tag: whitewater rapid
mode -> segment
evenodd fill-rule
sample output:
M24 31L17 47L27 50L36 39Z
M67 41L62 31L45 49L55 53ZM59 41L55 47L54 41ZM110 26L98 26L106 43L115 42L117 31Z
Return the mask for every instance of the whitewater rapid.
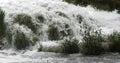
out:
M35 36L30 29L27 28L18 24L13 24L13 18L18 14L24 13L29 15L32 16L34 24L35 23L37 23L35 17L33 16L40 15L44 16L45 20L45 23L44 23L42 28L40 28L40 32L44 32L43 35L37 36L40 37L42 42L43 42L43 45L47 47L49 45L50 47L54 45L53 44L58 46L58 44L54 42L54 43L48 40L48 37L46 31L51 24L56 23L58 24L56 26L60 29L58 30L62 30L65 28L63 27L65 24L69 24L71 29L73 30L73 35L78 39L82 38L81 37L80 32L81 28L79 22L79 21L77 18L78 15L82 16L84 18L83 21L88 24L88 25L93 27L96 29L102 29L103 34L108 34L114 31L120 31L120 14L117 13L117 10L115 10L111 12L100 10L94 8L90 6L84 7L77 5L78 6L64 2L61 0L0 0L0 8L4 10L6 14L5 19L5 23L6 23L8 27L13 28L12 31L19 29L23 32L30 38L33 36ZM59 54L46 52L37 52L37 50L36 49L31 51L21 51L21 52L8 49L9 50L4 50L0 51L0 63L109 63L119 63L120 61L120 55L115 55L113 54L101 56L95 57L85 57L79 54L75 54L66 56L63 56ZM64 13L66 17L60 16L55 12L60 12ZM38 24L40 25L39 22Z
M108 33L113 32L111 31L115 30L119 31L120 29L120 14L117 13L117 10L110 12L106 11L102 11L92 8L94 7L88 6L86 7L76 6L72 4L67 4L69 3L64 2L61 0L45 0L47 1L41 0L1 0L0 3L0 7L5 11L7 15L6 18L6 22L10 23L11 19L12 21L11 16L13 19L13 15L16 14L24 13L32 16L38 15L42 15L44 16L46 20L46 24L47 24L45 27L44 25L44 29L47 29L47 26L48 24L52 23L50 22L50 18L53 22L57 22L61 24L67 23L68 24L72 27L70 28L73 29L73 32L76 37L79 37L80 36L79 31L80 29L78 21L76 18L77 18L77 15L82 15L80 16L84 17L84 21L86 21L89 25L102 29L103 32ZM61 17L56 14L56 12L61 12L65 14L68 18L64 17ZM15 26L17 26L16 24ZM19 28L19 25L18 26Z
M12 50L2 50L4 51L0 51L0 62L3 63L120 63L120 55L116 53L117 54L113 54L111 53L98 56L85 56L80 54L76 54L64 55L58 53L44 52L29 51L24 52L26 51L17 52Z

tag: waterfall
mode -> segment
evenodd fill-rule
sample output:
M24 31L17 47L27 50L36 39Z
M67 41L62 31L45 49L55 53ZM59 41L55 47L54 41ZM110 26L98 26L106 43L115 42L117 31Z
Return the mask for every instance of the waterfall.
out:
M15 62L19 62L19 61L28 63L30 62L32 63L32 59L34 58L34 59L33 63L35 62L35 61L39 62L47 63L46 61L50 60L50 63L52 62L55 63L55 61L60 63L61 60L64 60L63 63L70 63L69 61L71 61L70 59L77 56L68 56L70 57L69 60L66 58L65 57L61 59L58 58L59 54L49 53L39 52L41 53L36 52L36 48L37 50L41 45L42 43L43 47L43 48L47 48L52 47L53 49L51 50L57 50L56 47L58 47L61 41L68 37L72 37L75 38L81 42L82 42L82 34L85 27L91 27L96 30L101 30L102 34L105 35L112 33L113 31L117 31L120 32L120 14L117 13L117 10L111 11L109 11L99 10L89 5L87 7L79 6L81 5L76 5L65 2L62 0L0 0L0 8L5 12L5 16L4 20L6 27L6 35L2 40L4 44L2 47L3 47L3 50L0 51L0 63L1 61L4 63ZM20 52L19 50L14 52L12 49L16 50L17 49L15 48L20 49L22 50ZM23 48L27 48L27 52L25 52L21 49L25 49ZM72 63L74 63L74 61L79 61L77 60L71 60L73 61ZM87 63L90 61L93 63L94 61L93 62L89 59ZM5 61L9 59L11 61ZM79 60L80 62L85 60ZM52 58L51 57L51 56L56 56ZM38 59L40 59L43 58L41 61ZM25 46L30 46L28 48ZM20 45L21 43L22 45L22 46ZM40 55L40 57L37 56ZM95 58L92 59L95 60ZM103 59L102 57L101 61ZM25 61L22 60L25 59ZM25 54L20 54L23 53ZM45 58L48 57L47 59ZM20 60L15 60L18 59ZM25 40L25 44L24 42ZM1 43L0 45L1 47Z
M105 11L101 11L90 6L84 7L78 5L78 6L64 2L61 0L45 0L47 1L41 0L5 0L4 1L0 1L0 6L5 12L5 23L7 27L7 32L11 33L11 39L13 43L12 43L13 45L16 32L16 31L20 31L21 32L31 40L37 37L41 42L50 41L62 40L63 39L66 37L71 36L76 38L79 40L81 40L81 30L83 30L83 26L87 26L92 27L95 29L101 29L103 34L108 34L115 30L118 31L120 30L120 14L117 13L117 10L115 10L111 12ZM27 24L27 22L20 23L20 21L25 21L21 19L27 19L27 16L29 21L33 21ZM19 15L25 16L23 17L17 16ZM54 31L49 31L49 30L53 30ZM51 37L54 36L56 37ZM17 19L18 18L20 19Z

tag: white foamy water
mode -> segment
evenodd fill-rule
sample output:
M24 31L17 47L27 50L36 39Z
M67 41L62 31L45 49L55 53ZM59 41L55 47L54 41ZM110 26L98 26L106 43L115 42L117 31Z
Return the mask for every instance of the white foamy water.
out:
M42 27L43 28L40 28L39 32L41 32L44 34L37 36L40 37L43 42L42 44L46 47L55 45L56 46L60 46L56 43L54 43L48 40L47 32L48 26L54 23L56 24L56 25L59 29L59 31L64 30L65 23L66 25L67 23L70 27L70 29L72 29L74 37L78 38L79 39L81 38L80 31L81 29L79 21L77 18L79 15L83 17L83 22L87 23L88 25L93 27L97 29L102 29L102 31L105 35L106 34L110 33L115 30L119 31L120 29L120 14L117 13L117 11L107 12L109 11L102 11L92 8L94 7L88 6L87 7L75 6L76 5L66 3L61 0L0 0L0 7L5 11L6 15L5 22L6 22L8 27L12 28L12 31L14 31L17 29L18 29L23 32L30 38L36 35L31 32L31 30L26 27L22 25L17 24L13 24L13 19L16 14L19 14L24 13L29 15L32 16L33 20L33 22L38 24L41 25L40 22L39 24L35 18L36 15L41 15L45 18L45 22ZM32 51L26 51L18 52L11 50L3 50L1 51L0 52L0 63L119 63L120 61L120 55L115 55L113 54L100 56L94 57L89 57L83 56L79 54L70 55L66 56L60 54L43 52L38 52L34 50ZM57 13L59 12L64 13L65 16L61 16Z
M80 54L63 55L58 53L44 52L29 51L26 51L16 52L12 50L2 50L4 51L0 51L0 62L3 63L120 63L120 55L118 54L106 54L98 56L84 56Z

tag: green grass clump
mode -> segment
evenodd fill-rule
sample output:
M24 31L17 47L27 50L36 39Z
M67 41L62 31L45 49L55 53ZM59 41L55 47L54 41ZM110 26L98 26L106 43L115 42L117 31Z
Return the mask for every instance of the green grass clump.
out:
M39 21L41 23L42 23L46 20L45 19L42 15L40 15L36 17Z
M65 39L63 43L61 45L61 50L62 48L61 52L67 54L79 53L79 49L80 51L79 46L79 41L75 39L70 39L72 38L68 39Z
M119 52L120 54L120 33L118 32L114 32L108 36L109 43L110 41L111 43L109 46L109 51L112 52Z
M20 25L24 25L31 29L35 34L37 30L37 29L33 22L32 21L32 17L28 15L24 14L19 14L15 17L14 21L19 23Z
M14 41L14 45L17 50L23 50L30 46L32 42L31 43L31 39L30 41L22 32L17 31L15 37Z
M33 37L33 42L35 42L39 41L39 38L37 37Z
M50 26L48 30L48 39L51 40L60 40L60 36L59 33L60 35L58 28L54 26Z
M0 36L1 40L5 35L6 27L4 20L5 16L5 12L4 11L0 9Z
M93 31L91 30L93 29L89 28L87 29L86 29L83 37L83 41L80 45L80 52L85 55L99 55L103 53L104 52L104 48L102 46L101 42L103 42L102 35L101 37L101 32L99 31Z
M9 30L7 30L6 33L6 37L8 44L12 45L12 36L13 36L11 31Z
M81 43L81 47L80 45L81 49L80 47L80 52L85 55L99 55L103 53L104 52L104 48L103 48L101 43L95 42L90 42L92 41L88 42L85 42Z
M37 37L33 37L32 40L33 43L32 44L34 45L41 40Z
M39 51L37 52L43 51L43 46L41 44L40 46L37 51Z

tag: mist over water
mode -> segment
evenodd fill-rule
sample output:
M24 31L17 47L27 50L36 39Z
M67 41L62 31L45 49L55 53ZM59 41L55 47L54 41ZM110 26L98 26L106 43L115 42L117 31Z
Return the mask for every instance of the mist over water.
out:
M59 43L56 43L56 41L53 41L49 40L48 33L47 31L50 26L51 25L55 25L53 26L57 27L59 32L64 31L65 31L66 34L68 34L67 29L71 30L69 34L80 40L81 40L81 31L79 30L83 30L82 26L85 24L87 24L89 26L94 28L95 29L101 29L103 34L108 34L113 32L114 31L119 31L120 29L120 14L117 13L117 10L115 10L111 12L100 10L94 8L90 6L84 7L78 5L78 6L64 2L61 0L0 0L0 6L5 12L5 22L8 30L9 29L13 34L13 40L14 38L14 34L16 30L23 32L31 41L34 36L36 37L36 36L40 38L40 42L45 46L54 46L52 45L58 46ZM120 61L119 56L115 57L114 55L109 55L97 57L92 57L94 58L89 57L85 57L79 54L72 55L66 56L65 57L59 54L53 53L37 52L36 49L38 45L31 47L32 51L23 51L21 52L13 51L13 47L15 46L11 46L9 50L4 50L0 51L0 62L5 63L83 63L81 62L86 63L101 62L101 60L103 60L102 63L111 62L109 63L114 63L113 59L114 61L115 59L117 63L118 62ZM32 22L37 25L37 31L36 33L32 32L32 30L27 27L23 25L19 25L18 23L14 23L14 19L17 14L26 14L32 17ZM41 24L37 18L35 17L40 16L44 17L44 22L42 23ZM82 22L80 23L79 15L81 18L82 16ZM69 26L66 30L65 26L67 25ZM60 35L60 38L64 38L64 37Z

